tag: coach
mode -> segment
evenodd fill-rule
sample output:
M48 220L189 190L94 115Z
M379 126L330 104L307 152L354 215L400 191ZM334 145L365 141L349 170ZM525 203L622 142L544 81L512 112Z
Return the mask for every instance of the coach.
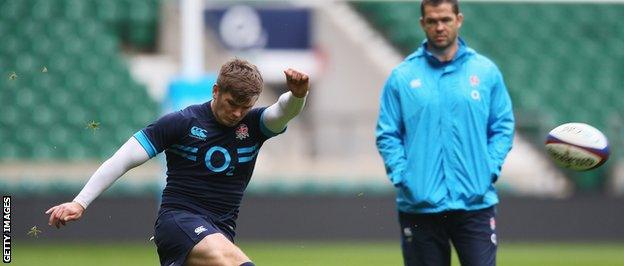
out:
M426 35L426 40L418 50L409 56L392 71L382 91L379 115L376 132L377 147L384 161L388 176L397 189L397 201L402 237L402 249L405 265L450 265L450 243L454 245L462 265L496 265L495 206L499 201L493 184L498 178L503 161L511 148L514 130L514 121L511 102L500 71L493 62L468 47L458 34L464 18L460 12L457 0L423 0L421 4L420 25Z

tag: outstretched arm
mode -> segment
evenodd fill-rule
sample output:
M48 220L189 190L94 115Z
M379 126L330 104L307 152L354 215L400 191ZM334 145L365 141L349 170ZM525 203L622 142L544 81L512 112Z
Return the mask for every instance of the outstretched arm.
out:
M275 133L283 131L289 121L300 113L304 106L307 94L309 90L309 76L306 74L290 68L284 71L289 91L280 96L277 102L267 108L262 115L262 121L269 130Z
M78 220L89 204L105 190L109 187L120 177L129 170L144 163L150 158L146 151L136 139L132 136L126 143L122 145L116 153L101 165L91 177L77 197L71 202L64 203L53 207L46 211L46 214L50 214L49 225L54 225L58 228L63 225L68 221Z

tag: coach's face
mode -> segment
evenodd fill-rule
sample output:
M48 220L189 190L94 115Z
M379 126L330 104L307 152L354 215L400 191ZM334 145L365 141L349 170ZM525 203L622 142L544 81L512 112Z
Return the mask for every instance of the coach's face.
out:
M234 98L231 93L219 91L219 86L215 84L213 87L213 100L211 104L211 108L217 121L225 126L232 127L238 124L253 107L258 99L258 95L251 98L242 100Z
M452 4L448 3L442 3L436 6L428 5L424 5L424 12L423 17L420 18L420 24L427 37L429 48L438 51L444 51L456 42L459 30L463 21L463 15L460 13L456 14L454 13Z

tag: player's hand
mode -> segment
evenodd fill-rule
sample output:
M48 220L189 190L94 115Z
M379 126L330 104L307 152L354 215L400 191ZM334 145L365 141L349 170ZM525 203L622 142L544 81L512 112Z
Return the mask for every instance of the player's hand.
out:
M49 223L48 223L51 227L53 224L56 228L60 228L62 224L64 226L68 221L72 221L80 219L85 209L79 203L75 202L68 202L53 207L46 211L45 214L50 214Z
M284 71L286 78L287 86L294 96L300 98L306 96L309 89L309 76L302 72L296 70L289 68Z

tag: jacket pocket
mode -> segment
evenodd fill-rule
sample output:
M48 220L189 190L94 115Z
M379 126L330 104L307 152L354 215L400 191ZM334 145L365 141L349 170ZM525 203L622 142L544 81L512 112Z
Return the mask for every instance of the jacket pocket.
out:
M489 172L490 176L490 180L491 184L493 184L497 181L499 176L498 171L498 166L494 165L493 160L489 159L488 160Z
M418 182L414 180L410 180L404 179L403 186L400 188L403 199L415 208L419 209L426 208L433 208L438 207L443 204L444 198L446 194L446 188L441 186L432 186L431 184L427 184L427 182ZM424 181L423 179L418 181Z

